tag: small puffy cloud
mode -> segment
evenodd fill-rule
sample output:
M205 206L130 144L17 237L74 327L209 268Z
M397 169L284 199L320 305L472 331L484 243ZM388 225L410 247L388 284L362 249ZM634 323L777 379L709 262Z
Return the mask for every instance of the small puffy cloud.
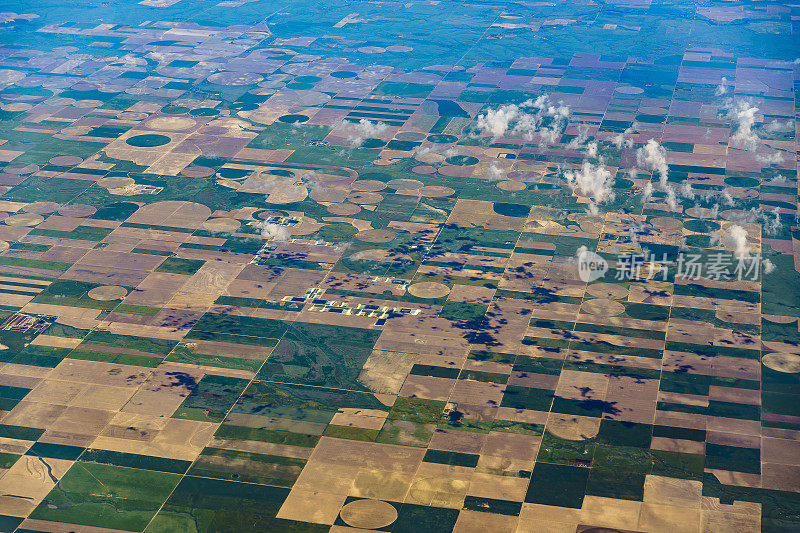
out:
M290 240L291 236L289 229L285 226L264 221L250 223L261 231L261 235L269 240L278 241L285 241Z
M601 165L593 165L585 160L580 170L576 172L571 170L564 173L564 177L572 190L578 191L583 195L592 198L596 203L600 203L613 201L615 196L612 187L612 182L613 178L612 174Z
M7 24L12 23L18 20L30 21L40 17L38 14L20 14L12 12L2 12L0 15L0 24Z
M554 142L562 132L570 113L569 107L560 103L553 105L547 95L541 95L535 100L528 100L519 104L507 104L489 110L477 116L476 125L480 132L491 135L495 139L508 135L517 135L528 141L532 141L538 136L542 142ZM543 126L545 120L549 121L549 125Z
M725 232L723 236L722 241L726 248L732 250L737 258L749 258L751 249L747 239L748 235L746 230L741 225L733 224Z
M763 232L768 235L773 235L778 232L783 226L783 222L781 218L781 211L779 207L775 207L770 211L766 211L761 207L753 208L748 211L738 213L734 219L735 222L740 223L748 222L749 223L758 223L762 225Z
M795 130L795 122L792 118L782 122L776 119L775 119L770 122L764 125L764 130L770 133L791 132Z
M577 134L566 146L567 149L576 149L580 147L588 141L589 135L589 126L585 124L579 124L577 127Z
M666 199L666 203L670 210L673 211L677 210L678 206L677 193L675 188L671 186L666 186L665 190L667 194Z
M773 184L784 184L788 182L787 178L783 175L779 174L775 176L770 180L764 183Z
M357 123L355 123L354 130L355 134L347 137L352 146L357 147L361 146L366 138L375 138L385 133L388 128L388 125L382 122L372 122L366 119L362 119Z
M522 113L511 131L514 134L520 135L525 141L532 141L537 133L538 128L542 120L541 116L538 114L534 114Z
M567 121L571 113L570 108L562 103L554 105L548 105L542 110L542 114L551 119L549 126L541 128L538 132L542 143L555 143L558 139L566 126Z
M782 227L782 223L780 215L780 207L775 207L772 211L773 219L767 219L767 224L766 222L765 229L766 233L770 234L774 234L778 232Z
M662 187L666 185L668 174L668 166L666 158L666 151L655 139L650 139L645 145L636 151L637 163L639 166L657 173Z
M680 193L682 197L689 199L695 199L695 194L693 190L690 182L684 181L680 187Z
M520 117L525 113L515 104L500 105L497 109L491 109L477 117L477 124L478 128L491 134L493 138L499 138L505 135L509 130L511 123L518 121Z
M506 171L494 162L487 168L487 176L490 181L496 181L503 180L506 175Z
M731 194L729 188L728 190L727 188L720 192L720 196L727 206L732 207L736 204L735 200Z
M775 151L768 154L757 154L755 157L756 161L764 165L769 166L775 164L779 164L784 162L784 158L780 152Z
M754 152L757 148L760 140L758 136L752 129L755 123L756 113L760 110L743 99L730 106L729 109L735 129L734 133L731 137L731 146L738 148L742 148Z
M632 134L633 129L629 127L625 131L619 133L610 139L611 143L618 149L627 148L631 148L633 144L632 140L625 136Z
M381 135L387 131L388 125L382 122L372 122L366 119L361 119L356 125L355 130L366 137L376 137Z
M773 272L776 268L776 267L772 261L768 259L764 259L762 262L764 274L769 274Z
M653 193L653 187L651 182L647 182L644 187L642 193L642 202L643 204L648 202L651 198Z
M433 152L433 151L430 147L421 145L419 146L414 147L413 152L414 156L423 156L429 153Z
M729 86L728 81L726 77L722 77L720 83L716 88L715 92L715 96L721 96L727 94Z

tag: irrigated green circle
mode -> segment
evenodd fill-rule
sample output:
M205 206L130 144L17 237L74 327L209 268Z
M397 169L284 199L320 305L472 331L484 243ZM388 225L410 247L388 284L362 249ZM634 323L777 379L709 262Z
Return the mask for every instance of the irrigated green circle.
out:
M144 134L132 137L126 140L126 144L136 147L156 147L168 144L171 140L168 136L157 134Z
M790 210L795 210L796 206L788 202L777 200L759 200L759 204L770 206L784 208Z
M444 134L435 134L427 136L427 140L430 142L440 144L455 143L458 139L456 136Z
M251 171L245 169L229 168L221 168L218 172L221 177L226 179L230 179L234 180L243 178L248 175Z
M313 84L307 83L289 83L285 86L288 88L296 90L308 90L314 88Z
M80 282L69 280L60 280L51 285L46 291L52 294L62 296L78 296L86 292L86 285Z
M231 110L242 111L248 111L253 110L258 108L257 104L245 102L236 102L230 105Z
M189 114L195 116L215 116L219 114L219 110L211 108L198 108L190 111Z
M138 204L130 202L119 202L115 203L109 204L97 210L91 218L102 220L125 220L139 208Z
M161 109L161 112L167 114L184 114L190 111L188 107L182 106L171 105L167 105Z
M706 248L710 246L711 242L711 237L707 235L689 235L685 238L687 246L693 247Z
M291 124L298 123L303 123L309 120L309 117L304 115L298 114L290 114L288 115L284 115L278 118L278 121Z
M275 175L285 177L294 177L295 173L291 171L287 170L277 169L271 169L269 170L263 172L263 173L271 175Z
M322 80L320 79L322 78L315 76L307 75L305 76L297 76L293 81L296 83L315 83Z
M331 77L339 78L342 79L349 78L353 78L357 76L357 74L353 72L347 71L338 71L330 73Z
M632 318L644 320L666 320L669 316L669 308L667 307L641 303L633 303L626 306L626 314Z
M709 220L695 219L692 219L684 221L684 226L687 230L699 233L706 233L720 229L720 224L714 221Z
M329 242L334 242L351 241L358 231L353 225L341 222L328 224L319 229L318 234L322 240Z
M366 148L376 148L381 147L386 145L386 142L380 139L372 138L367 138L362 142L361 147Z
M511 217L526 217L530 213L531 207L527 205L508 203L503 203L495 202L493 207L494 212L501 215Z
M461 166L469 166L477 164L480 161L476 158L471 156L463 155L455 155L457 156L447 157L446 162L452 165Z
M749 177L737 176L729 177L724 180L725 184L735 187L755 187L759 185L759 180Z

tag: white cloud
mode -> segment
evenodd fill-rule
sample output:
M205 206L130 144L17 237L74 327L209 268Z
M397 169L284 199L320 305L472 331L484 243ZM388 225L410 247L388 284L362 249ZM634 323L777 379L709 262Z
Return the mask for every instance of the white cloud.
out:
M539 130L539 135L542 143L555 143L563 131L571 112L568 106L560 103L556 105L549 105L541 111L543 115L552 119L550 125Z
M772 234L776 233L781 229L782 225L780 214L780 207L775 207L772 211L773 218L771 220L767 219L767 223L765 229L768 234Z
M735 205L735 200L731 194L729 188L728 190L727 188L720 192L720 196L727 206L731 207Z
M569 107L560 103L552 105L548 95L541 95L535 100L528 100L519 104L506 104L478 115L476 125L482 133L491 135L494 140L508 134L521 136L525 141L532 141L538 136L542 142L554 142L562 132L570 113ZM547 118L551 123L545 127L540 127Z
M504 179L506 175L506 171L502 168L498 166L496 162L492 162L490 166L487 169L487 175L490 181L498 181Z
M662 187L666 185L668 174L668 165L666 159L666 151L655 139L649 139L647 144L636 150L637 164L648 170L658 173L660 182Z
M717 87L715 91L715 96L720 96L724 95L728 92L728 88L729 86L727 82L727 78L722 76L720 84Z
M587 158L593 158L597 157L598 153L598 143L594 141L591 142L586 145L586 150L585 154Z
M388 125L382 122L372 122L366 119L361 119L353 128L356 133L347 137L352 146L357 147L361 146L363 143L365 138L375 138L380 136L387 131Z
M756 161L764 165L768 166L774 164L779 164L784 162L784 159L781 153L777 151L775 151L769 154L757 154L755 157Z
M690 182L684 181L680 187L680 193L682 197L689 199L695 199L695 194L693 190Z
M265 237L269 240L280 241L287 241L292 237L288 227L264 221L250 223L252 225L261 230L261 235Z
M480 129L490 133L494 139L504 136L509 129L512 122L516 122L524 114L521 110L520 107L514 104L503 105L496 109L490 109L484 114L480 114L477 118L477 125Z
M781 212L779 207L776 207L770 211L766 211L760 207L754 208L747 211L737 213L732 220L738 223L757 223L761 224L763 232L768 235L773 235L779 231L783 226L783 222L781 219Z
M366 119L361 119L356 126L356 131L357 131L366 137L376 137L381 135L387 131L388 125L382 122L376 122L374 123Z
M643 204L648 202L651 198L653 193L653 187L651 182L647 182L644 187L642 193L642 202Z
M748 234L746 230L740 225L735 224L730 226L724 234L722 241L726 248L732 250L737 258L749 258L751 249L747 241Z
M540 114L534 114L522 113L512 130L512 134L517 134L527 141L532 141L536 135L538 127L542 120Z
M646 229L644 223L634 220L630 220L631 226L627 228L630 240L634 245L639 243L639 235L645 233Z
M580 147L585 144L589 137L588 133L589 131L589 126L585 124L579 124L577 127L577 134L566 146L567 149L576 149Z
M422 156L429 153L433 152L433 151L430 147L426 146L420 146L422 145L414 147L413 152L414 156Z
M768 259L764 259L762 262L763 267L764 271L764 274L769 274L773 272L774 271L776 267L772 261Z
M597 203L609 202L614 200L615 195L612 189L612 174L601 165L593 165L585 160L581 169L577 172L571 170L564 173L564 177L572 190L579 190L582 195L590 197Z
M669 185L664 188L667 194L665 201L670 210L674 211L678 209L678 205L676 189Z
M795 128L795 121L792 119L788 119L784 122L775 119L770 122L764 125L764 130L770 133L783 132L792 132Z
M729 107L729 111L732 115L732 119L736 129L734 133L731 137L731 146L752 151L756 151L759 141L759 137L751 130L755 122L755 116L759 109L743 99Z
M0 24L7 24L13 22L17 20L23 20L30 21L40 17L38 14L19 14L12 12L4 12L0 14Z
M611 142L617 149L628 148L632 147L633 143L632 139L626 138L626 135L630 135L634 130L630 127L611 138Z

